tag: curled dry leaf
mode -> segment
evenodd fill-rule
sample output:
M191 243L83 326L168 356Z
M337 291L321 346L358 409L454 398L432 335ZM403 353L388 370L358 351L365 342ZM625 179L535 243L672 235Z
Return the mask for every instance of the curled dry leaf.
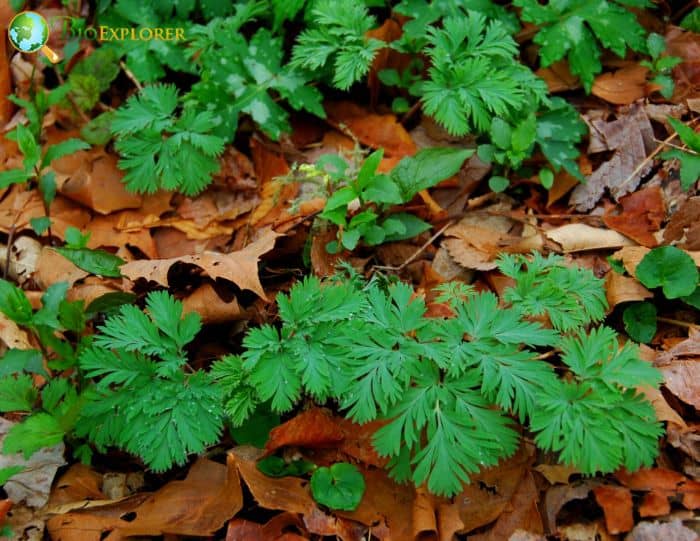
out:
M275 178L289 174L289 165L282 154L271 150L257 139L251 138L250 144L255 173L259 182L261 202L251 215L251 223L259 227L275 223L283 215L287 215L286 207L298 194L299 186L295 183L284 184Z
M238 287L252 291L262 298L266 298L258 276L258 261L261 255L271 250L274 246L276 238L282 235L268 228L256 241L241 250L226 254L211 252L205 252L200 255L184 256L175 258L133 261L125 264L121 268L122 274L133 281L142 278L153 281L164 286L168 287L168 272L174 263L182 263L195 265L201 268L212 279L223 278L235 283Z
M567 484L571 475L575 473L581 473L577 469L571 466L560 464L539 464L533 468L544 476L550 484Z
M645 299L653 297L653 294L635 279L631 277L622 275L612 270L607 273L605 285L606 295L610 311L619 304L627 302L641 301Z
M8 258L7 246L0 244L0 260L3 266L8 262L7 274L9 278L17 281L20 285L25 283L31 276L36 271L40 253L42 249L41 243L31 237L22 235L13 241Z
M19 327L16 323L8 318L4 313L0 312L0 342L4 343L8 348L25 349L32 349L33 347L30 342L27 332Z
M607 531L614 534L630 531L634 525L632 494L628 488L607 485L602 485L594 488L593 491L597 503L603 509Z
M52 491L48 504L51 507L86 500L104 500L105 496L101 489L103 476L88 466L83 464L74 464L58 479Z
M573 500L578 500L587 499L589 494L599 483L592 480L587 480L565 485L556 485L549 488L546 493L545 497L544 506L546 514L546 525L548 533L554 533L558 531L556 519L559 512L567 503Z
M602 74L596 77L591 90L592 94L610 103L617 105L628 105L633 103L647 94L647 80L648 68L636 64L624 67L614 72Z
M223 323L229 321L244 319L246 314L245 310L241 307L235 297L229 302L224 301L215 290L210 283L205 283L183 300L183 312L186 313L194 311L200 315L203 323Z
M618 248L622 246L627 246L634 245L633 241L617 232L612 230L593 227L582 223L574 223L565 225L546 231L546 236L560 245L564 253L568 253L607 248Z
M700 357L692 360L675 360L666 365L659 366L664 378L664 384L670 392L684 402L693 405L696 409L700 409Z
M651 248L657 246L658 242L653 234L659 230L661 224L665 217L665 205L661 189L657 186L653 186L635 192L620 199L622 210L619 214L613 215L606 213L602 220L608 227L634 240L641 245Z

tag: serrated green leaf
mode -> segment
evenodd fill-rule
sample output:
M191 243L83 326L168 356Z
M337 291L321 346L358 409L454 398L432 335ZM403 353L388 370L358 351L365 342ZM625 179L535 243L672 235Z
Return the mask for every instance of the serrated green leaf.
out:
M121 258L110 253L100 249L55 247L55 250L78 267L92 274L107 277L121 277L121 273L119 267L125 263Z
M4 454L23 453L25 459L29 459L35 452L45 447L49 447L58 444L63 440L65 433L59 422L54 417L47 413L37 413L28 417L23 421L13 426L5 437L2 450Z

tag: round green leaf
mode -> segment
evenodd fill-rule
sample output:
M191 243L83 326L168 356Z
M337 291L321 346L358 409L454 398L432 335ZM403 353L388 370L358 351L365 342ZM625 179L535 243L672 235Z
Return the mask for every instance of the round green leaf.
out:
M506 190L511 182L507 178L500 176L493 176L488 180L489 187L492 191L497 192L502 192Z
M651 341L656 333L657 326L656 323L657 312L655 307L652 303L646 302L640 302L629 305L624 311L623 318L625 328L629 336L635 341L641 343L647 343Z
M542 168L539 173L540 182L543 187L550 190L553 185L554 177L554 173L550 169L546 168Z
M698 271L694 261L686 252L672 246L663 246L653 249L647 253L636 269L636 274L641 283L648 288L662 287L664 295L669 299L673 299L690 295L694 292L699 280Z
M317 469L311 477L311 489L313 497L317 502L332 509L351 511L355 510L362 499L365 489L365 482L363 476L354 465L342 462L334 464L330 467L322 467Z

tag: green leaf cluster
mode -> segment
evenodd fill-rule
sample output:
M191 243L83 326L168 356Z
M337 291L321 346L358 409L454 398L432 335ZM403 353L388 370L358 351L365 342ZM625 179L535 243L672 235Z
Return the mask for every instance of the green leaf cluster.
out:
M514 0L514 5L522 9L520 17L524 21L538 25L539 29L533 41L540 46L539 55L541 64L544 68L564 58L568 60L571 72L579 76L587 92L590 92L595 75L602 72L600 44L623 59L628 48L638 52L646 52L645 30L638 22L635 16L627 7L643 8L653 6L646 0L574 0L554 1L550 0L543 4L535 0Z
M159 189L177 190L186 195L194 195L202 191L211 181L211 175L219 169L218 156L223 152L224 140L212 132L216 124L213 114L206 112L198 112L187 106L178 116L176 112L179 102L176 86L158 84L146 87L138 94L133 96L115 112L112 119L111 130L116 139L115 147L122 157L119 162L119 167L128 171L122 180L129 191L153 193Z
M655 33L650 33L647 37L647 49L651 59L650 61L640 61L641 65L649 68L654 77L650 81L660 87L659 92L667 99L671 98L674 92L674 81L670 74L672 68L681 63L683 59L679 57L663 55L666 45L664 37Z
M82 411L80 422L76 427L78 435L86 437L102 452L109 446L116 446L138 456L154 471L164 471L176 464L183 464L190 453L200 453L206 446L217 442L222 429L222 395L219 388L214 386L208 373L188 368L185 347L200 330L201 320L197 313L191 312L183 315L183 305L163 290L146 296L146 314L135 305L123 305L117 315L109 317L94 338L92 344L80 354L79 365L84 377L93 379L94 383L85 393L88 404Z
M409 202L420 191L433 186L457 173L465 160L473 154L473 149L430 148L419 151L415 156L403 158L389 174L378 173L377 169L383 157L383 150L376 151L368 156L357 171L352 171L348 162L337 156L332 155L319 164L328 166L325 185L333 189L319 217L339 226L338 241L333 241L328 248L331 253L342 249L353 250L361 241L368 245L377 245L382 243L411 238L430 228L429 224L412 214L404 212L388 213L390 206ZM316 167L306 171L308 175L316 175L320 172ZM350 216L350 206L359 203L359 208Z
M0 412L21 412L30 414L11 428L4 440L2 452L7 454L21 452L28 458L39 449L59 443L74 430L84 400L78 392L76 383L66 378L50 378L47 368L60 370L75 366L83 344L79 342L75 347L67 340L61 339L61 333L80 333L86 328L83 301L67 301L65 297L68 287L68 283L62 282L51 285L42 296L42 307L35 312L23 291L8 281L0 280L0 310L12 321L30 331L41 345L42 351L35 349L22 350L9 348L0 361ZM39 375L50 380L39 393L35 388L33 374ZM52 357L45 366L43 357L50 352Z
M383 418L386 422L372 438L377 452L389 458L389 471L395 479L426 485L432 493L454 496L479 468L492 465L517 450L519 437L512 415L529 424L541 448L559 453L562 462L574 465L586 473L613 471L623 465L631 469L653 462L661 426L654 421L653 408L633 389L640 384L659 384L659 373L640 359L633 344L619 348L614 331L604 327L586 331L587 326L603 317L606 304L602 283L588 270L566 267L559 258L509 256L500 260L500 270L514 279L516 285L506 290L501 301L492 293L476 293L466 287L443 287L441 298L449 301L454 318L426 318L426 304L408 285L375 278L369 282L337 277L324 283L309 277L277 297L281 326L266 325L249 331L243 342L243 353L216 362L211 373L226 397L224 411L234 425L242 424L264 402L279 414L290 410L306 395L321 403L333 399L345 410L348 417L361 423ZM558 351L565 370L559 377L551 365L539 358L540 347Z
M322 96L318 89L309 85L309 79L303 72L293 69L290 64L284 65L283 40L266 28L260 28L248 39L240 32L240 27L264 11L264 6L256 4L245 4L238 7L237 15L226 19L215 19L205 26L194 27L191 32L192 40L188 50L197 65L200 78L193 86L185 100L212 117L214 133L228 140L233 139L238 126L239 114L247 114L270 138L277 139L283 134L291 131L287 112L278 102L281 97L295 110L304 110L325 118L325 113L321 104Z

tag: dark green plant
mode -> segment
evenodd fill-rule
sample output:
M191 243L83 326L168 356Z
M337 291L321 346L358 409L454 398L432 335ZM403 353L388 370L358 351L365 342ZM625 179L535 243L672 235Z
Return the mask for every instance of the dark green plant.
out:
M661 154L661 158L666 159L678 159L680 163L680 179L681 185L684 190L688 190L695 185L700 178L700 134L696 133L693 129L682 122L672 117L667 117L668 121L677 133L682 143L688 147L688 151L678 148L673 148L666 151Z
M641 53L646 52L645 31L628 7L644 8L653 7L652 3L645 0L582 0L548 1L544 4L534 0L514 0L514 5L521 9L520 18L524 21L538 25L539 29L533 41L540 46L539 52L540 62L544 68L566 57L572 73L579 76L586 91L590 92L595 75L603 71L600 60L601 52L598 42L618 56L624 58L628 48Z
M224 150L224 139L213 134L216 123L214 116L208 112L197 112L193 107L185 107L180 114L176 114L179 104L178 91L174 85L162 85L158 84L144 88L139 94L133 96L113 114L111 130L116 139L115 148L122 156L118 166L128 172L122 180L129 191L153 193L159 189L177 190L186 195L194 195L206 188L211 181L211 175L219 169L218 157Z
M454 318L427 318L425 303L407 284L337 279L324 284L312 277L294 286L288 295L277 295L281 326L266 325L248 332L241 356L230 356L215 364L214 375L226 396L225 411L233 424L242 424L262 402L281 413L291 410L305 395L320 403L334 399L352 420L362 423L381 418L388 422L375 433L373 443L379 454L388 457L390 474L399 481L411 480L437 494L454 495L480 467L492 465L517 450L519 437L511 414L531 427L541 448L559 453L562 461L589 473L613 471L623 465L631 469L653 462L661 429L651 405L633 389L640 384L658 384L661 376L651 365L640 360L632 343L619 349L614 331L601 326L587 333L584 327L603 318L606 305L602 282L589 271L564 267L560 258L535 256L531 260L509 256L501 258L500 269L515 279L516 287L507 289L501 302L491 293L479 293L451 285L443 288L441 300L449 302ZM538 347L557 351L566 370L559 378L550 364L538 358ZM536 314L552 323L553 330L531 318Z
M185 348L201 329L201 319L195 311L183 315L183 305L164 291L150 293L146 300L146 314L134 305L123 305L118 315L111 316L99 330L91 345L81 353L79 363L83 376L95 382L84 394L87 400L76 429L78 435L85 437L102 452L112 445L138 456L154 471L164 471L176 464L183 464L190 453L201 453L206 446L217 442L222 430L222 392L214 386L208 373L189 367Z

